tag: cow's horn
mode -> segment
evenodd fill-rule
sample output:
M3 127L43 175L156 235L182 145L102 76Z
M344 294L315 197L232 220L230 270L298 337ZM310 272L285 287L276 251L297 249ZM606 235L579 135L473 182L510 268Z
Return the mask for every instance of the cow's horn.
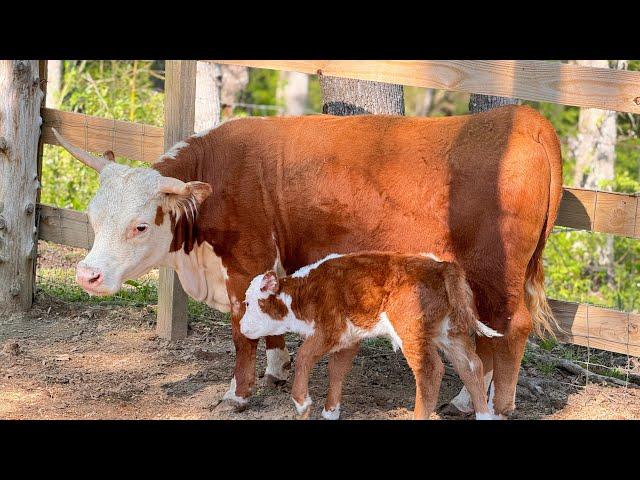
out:
M106 158L93 155L71 144L59 134L55 128L52 128L53 133L56 138L62 147L66 149L70 153L77 159L86 165L100 173L102 170L109 162Z

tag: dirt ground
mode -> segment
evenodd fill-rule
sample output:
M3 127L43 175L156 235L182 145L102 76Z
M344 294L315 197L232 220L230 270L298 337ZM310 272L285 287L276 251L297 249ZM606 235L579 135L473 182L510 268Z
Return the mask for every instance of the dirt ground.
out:
M278 389L265 387L262 377L258 381L258 388L246 411L238 414L216 405L228 387L232 374L234 355L230 326L223 318L213 318L193 323L187 339L171 343L158 338L154 332L154 315L151 309L116 306L90 306L80 303L65 303L42 294L29 313L0 318L0 418L7 419L293 419L294 410L288 394L292 380ZM640 389L590 384L585 388L584 380L556 373L542 377L525 368L525 374L536 380L543 390L542 394L518 386L516 419L640 419ZM345 385L342 406L342 419L410 419L414 398L414 380L401 353L394 353L385 341L364 344ZM314 404L312 418L318 418L326 390L326 359L313 372L310 388ZM444 377L440 399L441 405L452 398L462 385L455 375L448 373ZM293 334L287 340L289 351L294 354L300 342ZM258 372L265 372L264 348L261 343L258 360Z

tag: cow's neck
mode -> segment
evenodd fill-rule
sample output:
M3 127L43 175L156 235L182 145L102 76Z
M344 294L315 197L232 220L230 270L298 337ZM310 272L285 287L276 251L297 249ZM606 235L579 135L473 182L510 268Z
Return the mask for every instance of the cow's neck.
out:
M225 312L230 311L230 303L226 287L227 273L220 257L216 255L211 244L206 242L195 244L188 254L182 249L167 254L164 264L175 270L186 293L193 298L219 310Z

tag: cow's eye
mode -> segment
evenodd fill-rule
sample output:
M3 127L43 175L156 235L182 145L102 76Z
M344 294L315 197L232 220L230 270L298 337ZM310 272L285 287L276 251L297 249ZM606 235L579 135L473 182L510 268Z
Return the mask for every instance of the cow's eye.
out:
M147 230L148 226L147 224L141 224L136 226L136 230L139 232L143 232Z

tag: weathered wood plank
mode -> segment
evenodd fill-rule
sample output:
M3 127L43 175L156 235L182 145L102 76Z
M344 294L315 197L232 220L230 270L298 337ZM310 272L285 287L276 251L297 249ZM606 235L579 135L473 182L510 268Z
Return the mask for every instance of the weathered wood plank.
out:
M522 60L393 60L389 61L317 60L210 60L220 63L307 73L375 81L429 88L433 88L556 103L560 104L636 113L640 113L640 72L607 69L565 64L557 62Z
M565 342L635 356L640 356L640 314L622 312L610 309L584 304L551 300L550 303L554 314L565 334L559 334L559 339Z
M113 120L71 112L67 112L46 108L42 110L43 122L42 138L46 144L59 145L52 131L52 126L73 144L88 151L101 154L108 150L112 150L116 155L150 163L154 162L164 151L163 137L164 133L162 128L139 123L135 123Z
M597 191L586 189L565 187L556 225L635 238L640 238L640 197L636 194L631 194Z
M176 61L166 61L165 74L165 113L164 144L165 150L170 148L174 144L192 134L194 129L197 61ZM171 340L177 340L187 336L187 296L182 288L176 273L171 269L163 267L160 271L158 298L157 332L159 336Z
M38 204L40 219L40 226L38 234L40 239L64 245L88 249L92 248L94 237L94 233L85 213L72 210L53 207L48 205Z

